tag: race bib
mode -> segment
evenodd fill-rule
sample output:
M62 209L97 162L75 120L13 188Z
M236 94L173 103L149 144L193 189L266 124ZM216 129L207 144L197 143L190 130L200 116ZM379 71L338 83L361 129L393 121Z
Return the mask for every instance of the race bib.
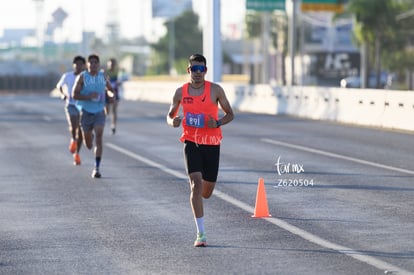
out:
M187 112L186 115L186 125L189 126L199 128L204 128L204 114L195 114Z
M97 97L92 99L92 101L97 102L103 101L104 95L103 94L99 94Z

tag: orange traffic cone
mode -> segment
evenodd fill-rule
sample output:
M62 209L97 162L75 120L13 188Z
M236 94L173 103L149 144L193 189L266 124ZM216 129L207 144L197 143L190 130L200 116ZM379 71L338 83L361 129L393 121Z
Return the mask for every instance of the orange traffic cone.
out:
M263 178L259 178L258 183L256 201L256 203L253 217L257 218L264 217L268 217L272 216L269 213L266 195L265 187Z

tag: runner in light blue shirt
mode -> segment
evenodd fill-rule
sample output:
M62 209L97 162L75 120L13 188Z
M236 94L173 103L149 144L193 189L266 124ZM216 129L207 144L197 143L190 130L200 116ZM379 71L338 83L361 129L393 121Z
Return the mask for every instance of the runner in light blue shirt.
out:
M88 55L87 70L78 76L73 91L73 98L79 101L79 105L81 106L81 127L85 146L89 149L92 149L93 145L93 140L95 137L95 166L92 173L92 178L100 178L101 176L99 169L103 150L103 134L105 125L106 117L104 109L106 96L112 101L114 97L113 89L109 81L100 70L100 63L99 56L95 54Z

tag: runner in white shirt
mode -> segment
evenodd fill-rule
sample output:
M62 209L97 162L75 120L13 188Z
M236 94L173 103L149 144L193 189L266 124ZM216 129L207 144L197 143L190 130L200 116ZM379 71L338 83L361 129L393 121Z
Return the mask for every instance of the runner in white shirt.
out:
M73 60L73 71L70 71L63 74L60 79L56 86L59 90L61 94L61 98L66 101L65 110L67 120L71 137L69 148L70 151L73 155L74 161L74 165L80 165L81 163L79 152L81 147L82 141L82 137L80 129L80 106L78 106L77 102L72 96L72 92L73 88L76 78L81 72L85 70L85 66L86 62L85 58L81 56L75 56Z

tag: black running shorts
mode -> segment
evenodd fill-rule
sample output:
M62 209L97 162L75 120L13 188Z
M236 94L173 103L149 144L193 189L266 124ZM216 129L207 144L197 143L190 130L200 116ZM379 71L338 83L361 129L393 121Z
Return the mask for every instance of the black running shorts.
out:
M184 144L184 155L186 168L188 174L195 172L201 172L204 180L212 182L216 182L218 174L220 153L220 145L202 145L194 143L195 142L185 141Z

